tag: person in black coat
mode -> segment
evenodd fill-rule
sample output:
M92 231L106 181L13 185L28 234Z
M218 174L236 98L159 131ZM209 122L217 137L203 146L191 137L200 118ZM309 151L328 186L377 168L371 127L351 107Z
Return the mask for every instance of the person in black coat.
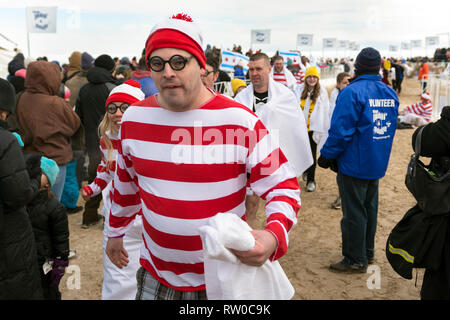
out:
M443 108L440 119L434 123L430 123L423 129L422 133L421 150L420 155L426 157L431 157L435 160L444 157L450 157L450 105ZM440 267L436 270L432 270L426 269L421 290L421 298L425 300L432 299L450 299L450 218L448 218L446 240L444 245ZM420 128L417 128L412 137L412 144L414 148L417 135Z
M42 156L41 161L42 176L41 174L41 187L35 194L31 202L27 205L27 209L34 232L36 243L38 264L40 271L44 299L51 300L61 300L61 295L58 286L68 264L69 244L69 231L67 215L65 207L56 198L50 191L51 185L55 182L59 169L55 161Z
M37 262L36 247L33 231L25 207L40 186L40 179L41 171L39 163L40 156L30 156L26 164L17 138L7 130L6 117L15 111L15 94L14 89L8 81L0 78L0 300L7 299L42 299L42 292Z
M101 55L94 60L94 67L87 72L88 83L80 89L75 108L75 112L77 113L85 129L86 147L89 159L88 176L88 183L92 183L96 176L96 171L101 159L101 155L99 145L98 127L105 114L105 103L112 88L122 82L114 78L112 74L115 68L115 61L108 55ZM99 195L90 199L85 205L82 222L83 226L88 226L95 223L101 219L98 210L102 197Z

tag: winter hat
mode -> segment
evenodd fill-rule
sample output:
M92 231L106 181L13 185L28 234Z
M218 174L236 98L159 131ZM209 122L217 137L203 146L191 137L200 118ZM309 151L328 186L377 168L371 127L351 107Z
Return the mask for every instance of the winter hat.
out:
M304 78L306 79L309 76L314 76L318 78L319 79L320 79L320 75L318 71L316 66L312 66L308 68L307 68L305 72Z
M140 83L135 80L131 79L126 81L122 84L113 88L113 89L107 99L105 105L106 106L113 102L122 102L129 103L130 105L136 102L143 100L145 96L144 92L142 92Z
M153 50L164 48L173 48L185 50L193 55L197 60L202 68L205 68L206 58L204 51L204 42L202 33L198 26L193 22L192 18L185 14L177 14L168 19L156 24L151 31L146 43L145 50L145 58L147 62Z
M113 59L109 55L105 54L101 55L95 59L94 64L97 67L99 67L111 72L112 73L113 72L115 67L115 63Z
M25 68L24 64L21 62L17 60L13 60L8 63L8 71L10 75L14 75L16 71L21 69Z
M3 110L7 111L11 114L13 114L15 110L16 98L15 90L12 84L8 81L4 79L0 78L0 109Z
M431 101L431 97L430 97L429 93L424 93L421 95L421 99L428 101L428 102Z
M354 66L357 71L361 73L366 72L379 72L381 64L381 58L380 54L376 49L369 47L368 47L361 50L356 59Z
M85 52L84 51L81 57L81 68L85 70L86 70L90 69L93 65L94 63L94 59L89 53Z
M235 78L231 80L231 83L233 94L236 95L236 91L241 87L243 86L246 87L246 82L240 79Z
M59 172L59 168L56 162L53 160L43 156L41 158L41 168L42 172L46 175L51 186L53 186L56 180L57 176Z

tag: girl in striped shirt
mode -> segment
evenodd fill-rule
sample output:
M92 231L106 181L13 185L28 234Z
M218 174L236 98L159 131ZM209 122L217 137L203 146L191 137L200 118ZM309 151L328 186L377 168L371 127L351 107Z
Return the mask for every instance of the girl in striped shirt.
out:
M140 84L134 80L128 80L123 84L114 88L111 92L106 102L106 113L99 126L100 143L100 147L102 154L102 159L97 169L97 175L92 184L82 187L82 197L86 202L91 197L102 193L103 197L103 203L102 214L105 219L103 245L103 269L104 277L102 291L102 300L130 300L135 298L137 287L135 275L139 266L140 247L142 242L141 230L142 224L142 219L140 215L136 215L131 227L124 236L124 245L128 253L130 261L127 267L121 270L114 265L105 253L106 245L108 239L107 234L109 223L109 215L113 189L112 182L115 174L116 166L117 148L119 143L118 134L121 124L122 116L129 105L144 99L145 95L140 89Z
M404 110L400 112L399 120L399 124L398 129L407 128L411 128L404 125L412 125L417 127L422 126L428 124L431 120L432 112L432 108L431 99L428 93L423 93L421 96L421 101L412 105L406 106Z

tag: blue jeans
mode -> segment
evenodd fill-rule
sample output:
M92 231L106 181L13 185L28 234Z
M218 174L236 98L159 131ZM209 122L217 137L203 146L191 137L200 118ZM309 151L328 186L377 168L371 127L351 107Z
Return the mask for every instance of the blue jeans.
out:
M59 172L55 182L51 187L51 190L55 195L59 202L61 199L61 197L63 192L66 174L66 165L62 165L57 167L59 167Z
M354 178L338 172L337 181L341 198L341 204L343 213L343 217L341 221L342 243L342 253L344 257L344 263L349 264L368 265L368 259L374 258L374 246L377 223L378 201L378 192L379 180L369 180Z

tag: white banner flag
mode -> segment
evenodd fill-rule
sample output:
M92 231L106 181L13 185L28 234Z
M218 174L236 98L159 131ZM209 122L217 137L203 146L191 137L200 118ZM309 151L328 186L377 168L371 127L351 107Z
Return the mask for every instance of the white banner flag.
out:
M404 42L402 42L401 45L401 49L404 50L410 50L410 43Z
M411 40L411 47L414 48L418 48L422 47L422 40Z
M336 38L324 38L323 41L323 48L336 48L336 44L337 40Z
M313 35L311 34L298 34L297 37L297 46L312 46L313 42Z
M398 50L398 46L396 45L389 45L389 51L393 52L397 52Z
M338 43L338 48L343 49L345 49L349 47L349 41L347 40L339 40Z
M254 44L270 44L270 29L265 29L267 30L251 30L251 43Z
M426 46L432 46L439 45L439 37L437 36L429 36L431 37L426 37L425 40Z
M57 17L57 7L26 7L27 25L27 29L29 33L56 33Z

